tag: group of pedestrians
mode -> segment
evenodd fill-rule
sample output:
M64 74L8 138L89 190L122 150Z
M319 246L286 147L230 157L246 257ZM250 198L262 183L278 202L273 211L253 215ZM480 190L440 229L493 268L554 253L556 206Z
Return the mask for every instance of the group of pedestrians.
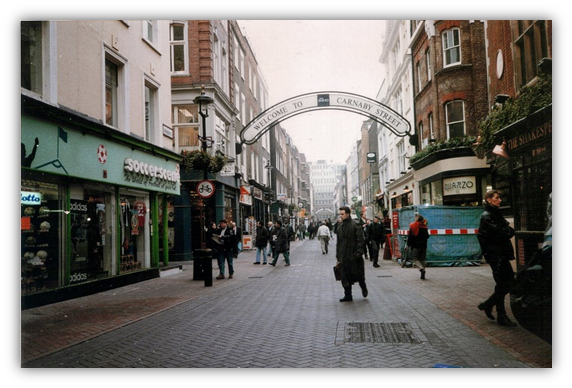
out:
M372 261L375 268L379 267L379 252L383 247L386 237L385 227L382 219L376 215L372 221L366 218L356 221L352 220L350 207L342 206L339 210L339 218L335 225L329 226L326 220L314 232L320 243L322 254L328 254L329 243L335 232L336 240L336 259L344 294L340 301L344 302L353 301L352 287L355 283L359 284L363 297L367 297L368 291L365 279L365 257ZM491 190L485 194L484 207L479 226L478 239L486 262L490 265L495 283L494 293L477 307L489 318L495 320L492 308L496 308L498 325L513 327L517 325L507 317L505 306L505 298L514 279L514 273L510 261L514 259L514 251L510 240L514 235L514 230L500 212L501 197L498 191ZM279 220L274 224L270 221L267 228L258 220L256 234L256 264L267 264L267 256L272 258L270 265L275 266L281 253L284 258L286 266L290 266L290 241L296 238L292 227ZM422 215L416 213L414 222L409 225L407 245L412 251L414 264L419 270L421 280L426 280L426 266L427 244L429 237L427 221ZM224 279L224 260L228 261L230 279L234 272L232 264L232 228L228 228L225 220L221 220L219 227L212 225L224 248L219 249L219 267L221 272L217 279ZM299 240L304 240L305 228L298 227Z
M514 250L510 240L514 236L515 232L500 212L501 197L499 191L491 190L485 193L484 210L481 216L478 235L478 239L485 261L490 265L495 283L494 292L487 300L479 304L478 308L483 311L489 319L494 320L493 307L497 314L496 320L499 325L513 327L518 326L508 318L505 306L505 298L509 291L514 278L514 273L510 261L514 260ZM357 282L361 288L363 297L367 297L368 291L365 281L364 268L364 253L367 248L375 259L376 253L372 246L367 244L364 236L375 241L374 234L377 227L371 226L379 223L379 218L372 223L365 220L360 229L359 222L352 221L349 207L344 206L339 209L340 222L336 229L337 240L336 251L337 267L339 268L344 295L339 301L344 302L353 301L352 286ZM421 214L416 214L414 222L409 225L407 245L412 249L414 261L421 274L421 279L425 280L426 270L426 263L427 243L429 236L426 219Z
M206 235L207 246L214 254L217 258L219 270L219 274L215 279L225 279L225 267L228 266L228 277L229 279L233 278L234 271L233 260L237 257L239 252L240 234L234 222L229 222L225 219L221 219L218 226L213 222L207 230Z
M294 231L288 223L284 224L279 220L274 224L271 222L268 223L268 228L263 225L261 221L257 221L256 237L255 241L256 253L256 260L253 264L257 265L261 264L261 258L263 265L267 264L267 257L271 257L273 261L269 264L275 267L280 254L282 254L285 260L286 266L290 266L290 259L289 255L290 247L290 242L293 237ZM271 249L267 255L267 248Z
M373 267L377 268L381 267L378 262L379 258L379 251L382 250L386 237L385 227L382 222L381 217L375 216L372 221L367 218L362 218L359 222L362 227L364 238L364 254L365 258L373 262Z

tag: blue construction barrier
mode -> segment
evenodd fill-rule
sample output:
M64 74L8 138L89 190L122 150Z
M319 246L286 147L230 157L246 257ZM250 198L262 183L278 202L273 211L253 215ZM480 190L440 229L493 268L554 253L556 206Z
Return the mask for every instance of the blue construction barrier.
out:
M427 266L465 266L480 265L482 253L478 241L476 231L479 227L480 217L483 211L481 207L435 206L422 206L412 206L396 209L399 217L399 226L398 237L401 249L405 243L405 237L409 228L409 224L413 222L416 213L422 215L428 222L428 227L431 232L440 234L431 234L428 241L427 258Z

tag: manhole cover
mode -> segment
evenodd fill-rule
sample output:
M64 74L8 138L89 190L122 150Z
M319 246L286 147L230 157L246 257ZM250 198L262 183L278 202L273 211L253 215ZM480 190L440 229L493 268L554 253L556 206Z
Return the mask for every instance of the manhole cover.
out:
M345 324L344 331L344 343L398 343L417 344L422 342L417 336L409 323L388 323L350 322Z

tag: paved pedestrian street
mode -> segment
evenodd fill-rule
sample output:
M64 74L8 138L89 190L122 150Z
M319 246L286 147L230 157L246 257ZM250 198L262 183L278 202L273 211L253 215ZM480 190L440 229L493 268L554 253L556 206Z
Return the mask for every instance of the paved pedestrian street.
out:
M213 287L205 287L203 281L193 280L192 262L183 262L183 270L178 273L85 297L22 311L22 366L26 368L387 368L424 368L447 367L476 368L539 368L552 366L552 347L520 326L516 328L503 327L488 319L475 307L493 291L494 283L488 266L441 268L428 267L426 281L419 280L419 270L402 267L392 261L380 260L381 268L373 268L372 261L366 261L366 280L370 294L364 299L357 283L353 289L354 302L339 303L344 291L339 282L334 281L335 239L331 243L329 255L322 255L318 240L304 240L291 243L291 266L286 267L282 255L276 266L254 265L255 251L242 252L235 262L234 279L213 280Z

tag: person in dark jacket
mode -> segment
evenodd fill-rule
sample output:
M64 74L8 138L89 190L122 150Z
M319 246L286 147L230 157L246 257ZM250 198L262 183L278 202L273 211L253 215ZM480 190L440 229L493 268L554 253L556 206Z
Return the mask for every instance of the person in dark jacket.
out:
M282 227L282 221L278 220L275 225L275 234L276 238L275 243L273 250L273 260L269 265L275 266L279 256L281 252L285 258L286 266L290 266L289 249L290 246L288 233L286 229Z
M257 221L256 238L255 245L257 250L256 253L256 261L253 263L259 265L260 263L260 258L261 252L263 257L263 264L267 264L267 247L269 239L269 233L267 228L263 225L261 221Z
M227 219L221 219L219 223L219 229L217 229L217 234L222 242L223 244L219 246L218 262L220 274L215 279L225 279L225 260L228 264L229 274L229 279L233 277L234 272L233 261L234 256L233 254L233 250L235 242L235 237L232 232L231 228L228 224Z
M208 249L211 249L211 253L213 258L219 257L218 256L218 252L219 244L214 240L213 239L213 235L220 235L220 231L219 230L217 234L217 226L215 222L211 222L209 227L207 228L206 233L206 245Z
M426 270L426 261L427 241L429 237L427 226L427 220L422 216L418 214L415 217L415 221L409 225L407 245L413 249L413 254L414 264L419 268L421 275L420 279L425 280Z
M497 315L497 323L500 325L514 327L517 325L509 319L506 313L505 304L505 296L509 293L511 285L514 279L514 272L510 261L514 259L514 252L511 240L515 233L514 229L510 227L509 222L501 215L500 207L502 200L499 192L495 190L490 190L485 195L484 206L484 210L481 216L478 234L478 240L483 254L486 261L490 266L496 284L493 294L484 302L478 305L479 309L485 312L488 318L494 320L494 316L492 312L493 307L496 307Z
M367 229L367 232L370 242L369 248L370 252L370 257L373 262L373 267L377 268L381 266L378 263L379 256L379 252L383 247L384 242L385 238L385 229L381 222L381 217L375 216L372 223L370 223Z
M368 293L365 281L365 274L363 254L364 245L363 232L362 228L356 222L351 219L351 212L350 208L346 206L339 207L341 222L337 228L336 234L337 238L336 247L336 259L339 264L342 286L344 289L344 297L340 299L340 302L352 301L352 286L356 281L360 285L363 297L367 297Z
M363 235L364 239L364 252L365 260L369 260L371 261L373 260L371 248L371 241L368 233L371 222L370 219L364 218L359 219L358 223L362 228Z
M273 256L273 253L275 244L275 240L273 237L276 233L276 229L273 223L272 222L268 222L268 229L267 227L269 234L269 243L268 256Z

